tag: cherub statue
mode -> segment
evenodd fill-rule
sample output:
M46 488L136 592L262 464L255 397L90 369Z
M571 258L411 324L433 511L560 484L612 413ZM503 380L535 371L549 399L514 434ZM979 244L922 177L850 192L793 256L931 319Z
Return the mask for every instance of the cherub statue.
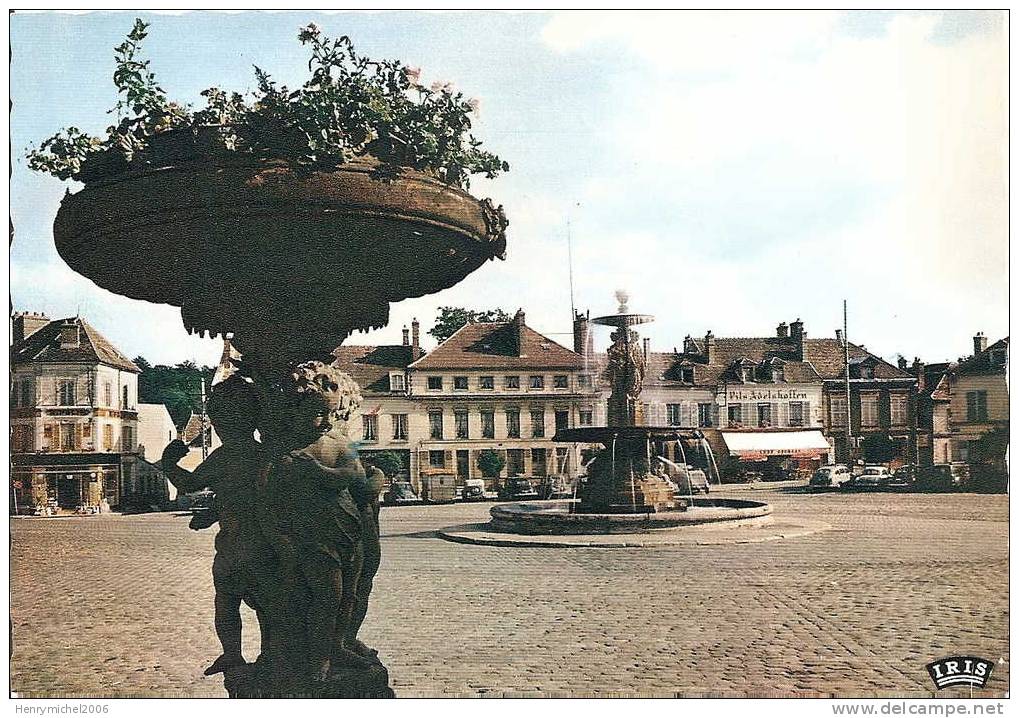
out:
M268 466L268 456L254 436L260 413L259 401L252 385L236 374L215 387L209 400L208 413L223 444L212 452L192 473L176 465L188 452L186 445L178 439L164 449L161 464L169 479L180 492L187 493L208 488L215 493L214 507L204 520L192 523L192 529L206 528L218 520L220 528L215 540L216 552L213 564L213 577L215 589L215 627L223 652L204 672L208 676L245 663L241 650L242 625L240 611L242 599L258 611L256 595L259 582L276 561L273 553L261 533L255 510L257 484ZM260 615L260 625L264 646L266 628Z
M346 432L346 421L361 401L358 384L336 368L314 360L297 366L292 377L291 402L281 416L272 441L278 455L266 487L262 526L276 550L286 575L303 578L309 592L311 605L307 615L307 661L313 681L327 679L331 667L339 665L366 665L375 659L369 648L357 652L346 645L357 637L349 633L355 615L362 616L358 586L363 574L370 592L370 582L378 566L377 516L371 510L382 484L375 472L367 476Z

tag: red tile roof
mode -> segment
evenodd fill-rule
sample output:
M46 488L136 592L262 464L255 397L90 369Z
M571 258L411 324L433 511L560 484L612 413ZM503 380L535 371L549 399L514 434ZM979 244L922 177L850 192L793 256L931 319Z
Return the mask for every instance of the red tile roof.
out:
M415 350L411 345L382 345L378 346L341 346L332 352L336 358L334 364L347 373L359 384L363 395L389 394L390 390L389 376L391 372L403 372L414 359Z
M410 368L432 370L455 369L583 369L584 358L523 324L508 322L467 324L442 343L436 349L412 364Z
M128 371L140 373L140 368L124 355L111 343L93 327L79 317L70 317L64 319L54 320L29 336L21 343L11 348L11 360L14 365L33 362L56 363L103 364ZM78 345L73 347L61 347L61 329L66 326L79 326Z

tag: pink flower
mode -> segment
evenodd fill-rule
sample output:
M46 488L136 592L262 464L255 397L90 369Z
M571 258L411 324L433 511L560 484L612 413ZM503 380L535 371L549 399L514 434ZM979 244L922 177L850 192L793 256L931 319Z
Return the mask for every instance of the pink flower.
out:
M417 84L420 78L421 74L421 67L405 67L404 70L404 74L407 80L412 84Z

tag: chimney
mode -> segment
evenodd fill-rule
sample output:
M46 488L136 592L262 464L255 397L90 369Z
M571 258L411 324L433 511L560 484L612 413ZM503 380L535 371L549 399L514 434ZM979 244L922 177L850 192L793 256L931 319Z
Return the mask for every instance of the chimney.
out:
M402 346L410 346L410 333L408 328L405 324L402 329Z
M412 319L411 328L411 354L414 362L424 354L420 346L420 325L416 317Z
M973 338L973 343L974 355L984 352L987 348L987 339L983 332L978 332Z
M48 324L50 320L44 313L26 312L16 312L12 318L12 342L15 346L19 344L43 327Z
M511 324L514 330L513 334L516 346L516 350L517 356L524 356L523 351L523 328L525 325L525 313L520 307L512 319Z
M917 391L922 392L925 390L926 386L925 364L917 357L915 356L912 367L912 373L917 377Z
M574 318L573 329L573 337L574 351L578 354L585 356L590 356L593 352L592 336L590 331L589 320L589 310L585 313L577 312Z
M789 329L787 324L784 321L776 327L776 336L779 338L787 338L789 335Z
M706 333L704 340L704 355L707 362L709 365L711 363L715 345L715 338L710 329Z
M684 339L683 348L683 353L695 353L697 350L695 345L690 335L686 335Z
M901 370L906 371L908 364L907 360L904 356L900 355L897 361L898 367Z
M836 340L841 347L844 344L843 329L836 329L835 334Z
M790 324L790 336L796 343L796 356L799 361L804 361L805 357L804 344L806 333L803 328L803 322L798 318Z

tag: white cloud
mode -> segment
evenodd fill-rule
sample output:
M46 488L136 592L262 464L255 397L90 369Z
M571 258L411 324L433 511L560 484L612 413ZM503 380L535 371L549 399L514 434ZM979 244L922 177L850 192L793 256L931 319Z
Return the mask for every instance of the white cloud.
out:
M624 177L587 177L588 199L601 203L622 185L650 190L659 204L701 214L675 226L664 226L641 237L603 237L595 242L603 254L587 270L614 287L613 276L642 277L650 292L693 299L670 304L685 315L682 321L666 320L676 328L716 323L715 332L760 331L771 325L746 327L748 320L767 310L776 324L791 312L816 313L820 331L830 336L840 296L849 296L862 331L889 350L944 352L949 344L963 350L974 329L1007 332L1006 77L1004 40L1001 33L973 34L951 42L934 42L937 15L895 15L880 34L864 37L836 33L837 16L824 13L562 14L552 18L541 35L552 48L564 53L595 53L620 46L643 60L603 79L616 99L614 115L603 118L601 138ZM786 222L785 237L774 238L774 247L741 245L741 237L725 238L726 256L675 231L697 233L699 224L754 227L777 217ZM725 292L713 291L704 276L726 277ZM841 210L861 197L868 198L859 216ZM793 280L776 281L791 264L799 268ZM632 256L644 257L644 269L628 268ZM845 186L845 201L825 195ZM822 316L817 300L830 304Z

